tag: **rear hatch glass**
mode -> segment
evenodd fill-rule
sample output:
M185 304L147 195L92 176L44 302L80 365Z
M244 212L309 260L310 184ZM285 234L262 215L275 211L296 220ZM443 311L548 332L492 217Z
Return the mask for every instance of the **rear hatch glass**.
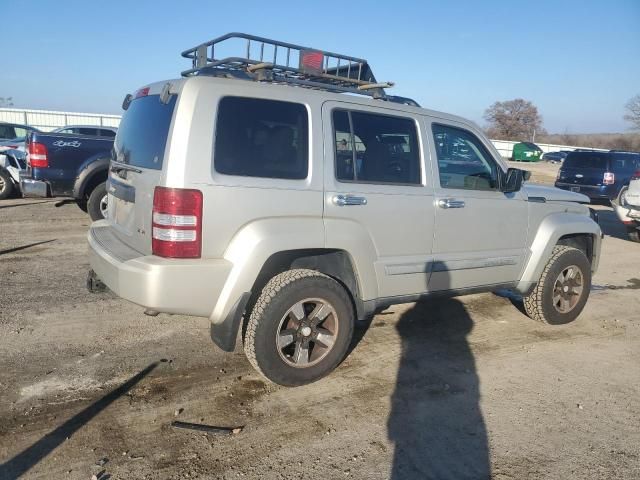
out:
M574 152L568 154L561 168L559 182L581 185L601 185L603 181L604 172L608 171L609 163L609 154L606 152Z
M123 116L114 145L114 160L130 165L147 169L161 170L168 132L176 100L176 95L171 96L170 101L166 104L161 103L158 95L150 95L133 100Z
M151 253L151 233L153 197L154 190L160 180L166 146L177 97L173 94L167 104L160 102L160 95L150 95L134 99L130 104L121 121L114 144L109 179L110 183L109 194L109 211L108 218L120 239L139 252L145 254ZM122 168L117 164L123 164L131 168Z

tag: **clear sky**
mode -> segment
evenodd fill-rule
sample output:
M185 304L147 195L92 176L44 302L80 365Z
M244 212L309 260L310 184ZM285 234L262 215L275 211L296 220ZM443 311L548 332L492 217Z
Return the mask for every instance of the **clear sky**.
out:
M240 31L369 59L378 80L396 81L392 93L412 97L426 107L461 115L484 125L483 112L494 101L523 97L538 106L547 130L553 133L623 132L630 126L623 119L625 102L640 91L640 0L444 1L276 1L108 0L104 1L0 0L0 53L0 97L12 96L16 107L119 114L124 95L149 82L177 77L189 64L179 56L182 50L230 31Z

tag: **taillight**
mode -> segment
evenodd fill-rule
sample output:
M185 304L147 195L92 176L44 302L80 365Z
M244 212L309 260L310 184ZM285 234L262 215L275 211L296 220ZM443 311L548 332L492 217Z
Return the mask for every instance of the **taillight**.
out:
M29 142L28 145L28 161L32 168L48 168L48 153L46 145L36 142Z
M635 180L640 179L640 170L636 170L632 175L631 180Z
M614 184L615 180L615 176L613 172L605 172L603 178L603 184L606 185L610 185Z
M203 197L201 191L193 189L170 188L164 187L156 187L154 191L152 227L152 253L158 256L170 258L200 258L201 254L202 210Z
M134 94L135 99L149 95L150 87L145 87L136 91L135 96Z

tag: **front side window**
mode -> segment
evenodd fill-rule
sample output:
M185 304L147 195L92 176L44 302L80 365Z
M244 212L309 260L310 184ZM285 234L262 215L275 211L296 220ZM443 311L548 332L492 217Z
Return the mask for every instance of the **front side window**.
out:
M497 165L485 147L475 135L463 129L437 124L433 124L432 128L440 178L440 186L444 188L482 190L494 190L498 188L498 174Z
M306 179L308 172L308 115L305 105L287 102L239 97L225 97L220 101L216 128L214 165L216 172L229 175L287 179Z
M414 121L410 119L385 115L351 111L335 110L333 114L334 137L336 166L336 178L341 181L408 184L420 184L420 158L416 126Z

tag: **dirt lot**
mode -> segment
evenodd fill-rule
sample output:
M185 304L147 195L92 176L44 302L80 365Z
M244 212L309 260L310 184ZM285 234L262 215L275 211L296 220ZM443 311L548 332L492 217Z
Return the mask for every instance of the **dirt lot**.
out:
M0 478L90 479L94 474L103 479L225 478L308 479L345 478L380 479L552 478L557 479L640 478L640 245L628 241L610 208L600 207L603 227L607 234L593 293L582 316L570 326L550 327L534 323L517 310L506 297L484 294L394 307L376 317L368 327L359 329L352 353L330 377L307 387L288 389L266 384L250 367L240 350L228 355L216 350L209 339L207 319L163 315L147 318L139 308L107 293L92 296L84 288L87 265L85 240L88 218L74 205L56 207L54 201L26 199L0 202L0 463ZM223 437L169 427L172 420L245 428L238 434ZM555 173L542 169L539 177L553 178Z

